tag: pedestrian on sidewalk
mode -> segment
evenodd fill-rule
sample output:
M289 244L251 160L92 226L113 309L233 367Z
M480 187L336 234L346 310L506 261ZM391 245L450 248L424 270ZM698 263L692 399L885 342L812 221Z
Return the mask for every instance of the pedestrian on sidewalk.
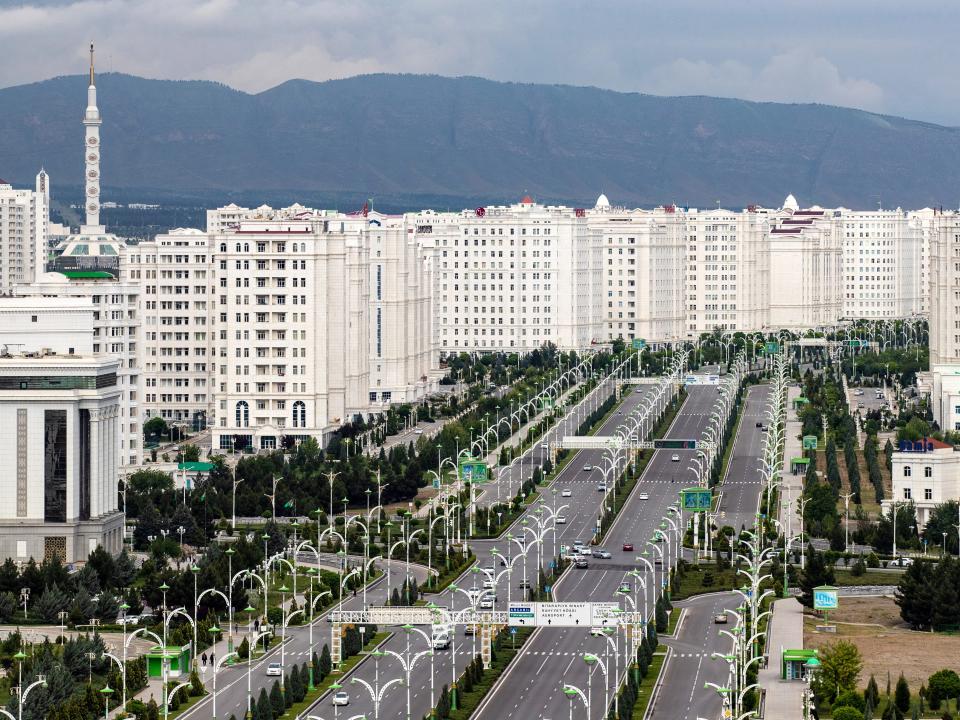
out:
M203 667L207 665L207 654L204 652L201 657Z
M211 651L210 656L210 663L211 667L215 667L215 658L214 653L215 652Z

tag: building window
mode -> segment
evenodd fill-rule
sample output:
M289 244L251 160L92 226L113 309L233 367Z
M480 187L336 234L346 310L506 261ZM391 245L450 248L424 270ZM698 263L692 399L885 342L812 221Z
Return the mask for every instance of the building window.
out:
M306 428L306 411L304 402L298 400L293 403L292 423L294 428L298 427L302 428Z
M932 470L932 466L925 466L924 469L924 477L928 477L926 478L932 477L933 473Z
M911 472L911 467L909 466L904 466L903 473L904 477L910 477L912 473Z
M44 522L66 522L67 494L67 419L65 410L44 410Z
M236 403L235 423L237 427L249 427L249 407L247 401L240 401Z
M925 488L924 491L924 499L927 500L932 500L932 488Z
M911 489L912 488L907 487L903 489L903 495L905 500L910 500L912 496Z

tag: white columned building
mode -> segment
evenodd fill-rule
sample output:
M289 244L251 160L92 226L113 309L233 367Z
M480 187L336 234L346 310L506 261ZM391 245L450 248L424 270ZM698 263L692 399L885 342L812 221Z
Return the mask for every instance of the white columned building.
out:
M99 545L116 554L122 548L123 514L118 510L117 459L121 395L117 382L118 361L100 357L0 353L0 465L8 469L0 478L0 487L7 502L0 504L0 555L22 561L59 556L63 562L82 561Z

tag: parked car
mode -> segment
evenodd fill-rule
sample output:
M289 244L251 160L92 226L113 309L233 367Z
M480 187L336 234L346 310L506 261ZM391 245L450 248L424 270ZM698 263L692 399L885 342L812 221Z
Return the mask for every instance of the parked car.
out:
M571 497L572 493L571 489L567 488L566 488L561 491L561 497Z
M631 542L624 542L622 546L623 551L627 551L630 552L634 551L634 544Z
M864 391L861 389L857 389L854 393L855 396L862 396L864 395Z
M679 462L680 458L678 454L674 453L671 457L671 462Z
M612 557L610 552L601 548L597 548L592 551L592 557L600 559L609 559Z
M913 565L913 559L908 557L901 556L891 563L891 564L895 566L904 567L909 567Z
M282 665L278 662L272 662L267 665L266 674L268 676L282 676Z
M349 694L343 691L338 691L333 695L332 700L332 706L345 706L349 705Z

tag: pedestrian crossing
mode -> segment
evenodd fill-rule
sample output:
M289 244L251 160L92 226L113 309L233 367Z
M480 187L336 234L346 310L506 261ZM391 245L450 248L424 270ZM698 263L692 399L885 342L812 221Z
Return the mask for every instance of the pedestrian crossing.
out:
M565 652L543 651L532 650L525 653L526 655L548 657L580 657L584 653L581 651ZM672 657L677 658L705 658L709 657L709 653L673 653ZM660 655L664 653L654 653Z

